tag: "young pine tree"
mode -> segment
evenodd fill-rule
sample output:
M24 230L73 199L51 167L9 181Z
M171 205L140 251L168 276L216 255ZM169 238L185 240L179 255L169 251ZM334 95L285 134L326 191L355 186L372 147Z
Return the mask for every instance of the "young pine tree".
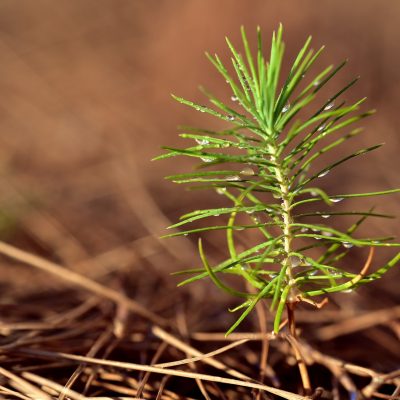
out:
M344 67L345 61L336 67L330 66L311 77L310 69L315 64L323 49L314 52L310 47L311 38L307 39L294 61L287 77L281 77L284 49L282 26L273 34L269 60L265 59L260 29L258 33L257 51L253 57L244 29L241 30L244 50L242 55L227 38L232 64L230 73L217 55L206 55L231 89L231 100L227 104L203 89L212 106L203 106L173 95L176 101L227 122L226 129L219 131L190 128L179 136L193 143L184 149L164 147L169 151L156 159L185 156L201 161L196 171L167 177L175 183L186 183L216 192L226 197L226 207L197 210L182 216L180 221L169 228L189 227L168 237L217 230L225 231L228 255L225 261L216 265L210 265L199 238L198 246L203 268L181 271L191 276L180 284L192 283L201 279L208 279L221 289L243 300L236 310L242 313L227 333L231 333L262 299L271 299L270 308L274 315L274 332L278 332L281 326L283 313L286 306L291 330L295 335L293 312L296 304L303 301L319 306L314 298L336 292L345 292L378 279L400 260L400 252L373 273L369 271L374 249L378 247L400 246L392 238L359 236L356 231L366 219L372 217L389 217L373 210L355 211L336 211L335 204L350 198L384 195L400 191L396 189L369 193L328 194L318 186L319 180L341 164L379 148L381 143L346 155L346 142L362 131L352 126L373 112L358 112L365 98L349 105L342 99L343 95L358 79L354 79L323 102L319 101L319 92ZM359 274L342 269L343 261L353 247L365 247L369 249L369 257ZM257 230L262 238L255 246L239 251L234 239L250 230ZM245 279L254 290L240 291L229 286L222 277L228 273ZM190 227L195 221L221 215L226 217L226 224L197 228ZM345 216L354 217L347 230L339 230L327 223L330 216ZM330 151L338 154L340 146L345 154L320 169L315 167L316 161ZM321 203L325 209L319 212ZM307 212L301 211L307 205Z

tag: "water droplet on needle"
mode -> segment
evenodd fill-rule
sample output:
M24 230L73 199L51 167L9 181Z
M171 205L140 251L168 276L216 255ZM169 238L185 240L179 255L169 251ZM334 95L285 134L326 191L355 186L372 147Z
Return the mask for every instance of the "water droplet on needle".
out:
M216 191L219 195L222 195L226 193L226 188L222 187L221 188L217 188Z
M240 170L240 175L251 176L255 175L255 173L253 169L249 167L245 167L241 172Z
M318 175L319 178L326 176L329 172L329 170L325 170L327 171L323 171L320 173Z
M324 107L324 110L329 110L333 108L335 104L333 101L329 103Z
M294 268L300 265L302 261L300 258L301 257L295 256L291 256L289 257L289 261L290 263L292 268Z
M195 139L196 142L200 145L205 145L209 144L209 141L206 139Z

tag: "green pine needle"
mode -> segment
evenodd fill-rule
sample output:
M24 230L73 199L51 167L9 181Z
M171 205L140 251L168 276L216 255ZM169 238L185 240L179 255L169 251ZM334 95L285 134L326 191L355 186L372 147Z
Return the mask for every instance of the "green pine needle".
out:
M226 334L232 333L250 313L259 301L269 298L274 319L273 330L279 332L286 304L335 292L345 292L378 279L400 261L400 251L376 271L360 276L337 266L353 248L400 247L389 238L367 238L356 235L356 231L365 220L371 218L392 218L392 216L372 211L335 209L337 203L350 198L377 196L399 193L400 189L363 193L329 195L315 183L342 164L379 148L381 144L371 146L341 157L318 170L314 166L315 160L334 150L363 131L354 125L375 111L360 111L364 98L348 106L342 96L358 81L357 77L321 102L319 93L345 66L346 60L335 67L330 65L311 76L310 68L315 68L323 47L316 51L311 48L311 36L296 55L287 77L282 77L282 66L284 59L283 27L279 26L278 31L273 34L269 58L264 56L261 31L257 30L257 49L254 55L243 26L241 30L243 51L238 50L230 40L226 39L231 55L231 66L225 65L217 55L205 54L230 87L230 103L219 99L206 89L201 89L209 102L209 106L201 105L174 95L175 100L200 112L223 121L229 126L221 131L187 127L180 136L192 143L186 148L163 147L168 151L155 159L184 156L199 160L197 171L169 176L166 178L178 184L190 184L192 189L208 189L224 196L228 202L226 207L198 210L182 216L180 221L169 227L175 230L169 237L219 230L225 231L229 257L214 267L210 265L199 238L199 253L203 267L180 271L191 276L179 284L184 285L203 279L209 279L219 288L234 296L246 299L232 311L244 310ZM235 238L254 230L259 231L259 243L239 253ZM221 274L230 274L244 279L255 290L244 293L222 282ZM361 217L345 231L338 230L331 224L327 225L327 218L352 218ZM177 229L213 217L219 217L218 223L203 227L192 227L183 231ZM316 205L325 203L325 212L317 208L302 210L303 205Z

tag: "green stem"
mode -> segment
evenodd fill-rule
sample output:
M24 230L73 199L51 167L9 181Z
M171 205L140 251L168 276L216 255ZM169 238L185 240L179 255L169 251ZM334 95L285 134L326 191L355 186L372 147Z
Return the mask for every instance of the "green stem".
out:
M291 251L291 244L293 237L291 230L292 221L291 210L291 200L289 194L289 186L288 179L278 155L278 151L277 147L273 145L269 145L269 149L271 156L271 160L275 165L274 169L278 183L280 188L281 196L282 217L283 225L282 229L283 233L284 247L285 256L284 265L286 265L286 275L290 283L293 279L292 267L290 263L289 258Z

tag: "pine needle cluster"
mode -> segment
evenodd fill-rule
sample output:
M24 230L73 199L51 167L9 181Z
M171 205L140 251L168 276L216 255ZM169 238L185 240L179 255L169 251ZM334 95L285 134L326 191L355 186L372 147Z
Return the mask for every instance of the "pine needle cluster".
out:
M318 305L313 298L335 292L349 291L379 278L400 260L400 252L373 273L368 270L374 247L400 246L390 237L360 237L357 230L366 219L391 217L372 211L335 211L336 204L349 198L386 195L400 191L396 189L368 193L328 194L318 186L318 181L341 164L379 148L381 144L361 149L339 158L320 169L315 169L316 160L339 147L360 133L361 129L352 127L374 111L361 112L360 107L365 98L347 105L342 95L355 84L356 78L321 103L316 94L344 67L346 62L325 68L311 78L309 72L324 49L314 50L310 48L311 36L296 56L287 78L282 79L281 72L284 55L281 26L273 35L269 58L265 60L261 32L258 28L257 52L253 57L244 28L241 30L244 53L240 53L227 38L227 43L231 53L232 71L231 73L218 56L206 55L231 88L231 101L227 104L203 89L212 106L203 106L173 95L177 101L228 123L229 128L219 131L190 128L179 136L194 143L185 148L164 147L168 151L156 159L185 156L197 159L200 163L194 172L166 177L174 182L212 190L226 197L227 207L197 210L182 216L179 222L170 227L181 229L203 219L216 216L225 216L227 224L181 230L167 236L174 236L218 230L225 231L228 254L227 259L217 265L210 265L200 238L198 245L203 267L180 272L190 275L181 285L191 283L201 279L209 279L221 289L242 299L242 303L233 311L241 311L241 315L227 333L231 333L262 299L271 298L270 310L274 313L274 331L279 332L285 307L303 301ZM349 272L342 268L344 258L354 247L365 247L371 249L369 259L360 273ZM251 230L257 230L262 239L255 245L240 252L234 238ZM253 290L240 291L224 283L224 274L233 274L246 280ZM353 216L353 222L343 232L326 223L331 216ZM302 208L323 203L327 211L301 212Z

